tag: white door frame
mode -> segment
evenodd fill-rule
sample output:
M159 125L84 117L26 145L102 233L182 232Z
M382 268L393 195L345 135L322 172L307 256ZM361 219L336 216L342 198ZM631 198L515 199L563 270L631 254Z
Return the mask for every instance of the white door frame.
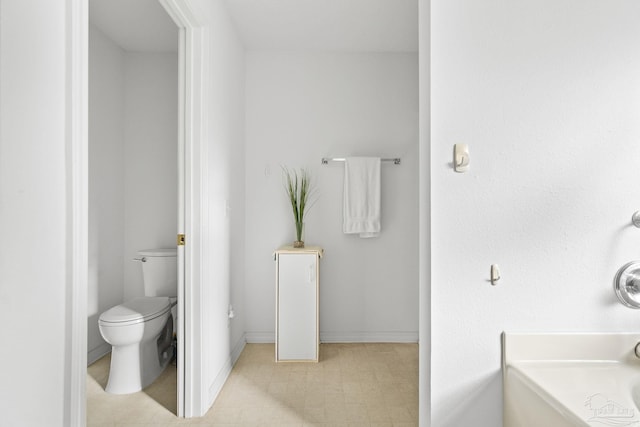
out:
M207 409L204 399L202 375L203 371L201 328L202 320L200 276L201 243L200 233L203 168L200 155L204 138L205 112L203 97L205 85L205 78L208 74L206 29L200 22L186 0L158 0L179 28L179 158L179 188L180 200L178 232L186 235L186 245L178 247L179 265L184 268L179 274L183 280L179 280L178 299L178 416L185 417L202 416Z
M66 88L67 98L65 115L66 119L67 147L67 223L69 227L67 231L67 294L65 298L68 307L66 319L65 357L64 412L64 425L75 426L84 426L86 422L87 331L88 230L88 0L65 0L67 25L66 44Z
M201 329L202 321L200 274L202 252L200 234L203 167L199 161L205 127L204 88L208 73L206 28L199 21L189 5L189 0L159 0L180 29L179 76L180 121L179 128L179 154L185 155L181 160L184 195L184 214L181 231L186 235L186 245L179 251L184 260L184 286L179 287L178 296L179 351L183 353L179 361L179 400L178 411L180 416L191 417L202 415L207 409L202 377L203 370ZM66 64L67 100L66 113L68 176L68 248L67 253L69 277L66 300L69 308L66 322L68 334L65 343L66 354L64 393L64 425L81 427L86 425L87 324L88 232L88 0L65 0L67 21Z

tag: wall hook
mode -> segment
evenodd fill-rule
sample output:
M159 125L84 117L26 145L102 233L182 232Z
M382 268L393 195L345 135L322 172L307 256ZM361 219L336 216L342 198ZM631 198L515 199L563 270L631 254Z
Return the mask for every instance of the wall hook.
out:
M492 285L494 286L498 283L495 283L501 279L501 277L500 272L497 264L492 264L490 270L490 280Z
M455 172L466 172L468 169L470 161L469 153L469 149L467 144L454 144L454 162L453 160L454 168Z

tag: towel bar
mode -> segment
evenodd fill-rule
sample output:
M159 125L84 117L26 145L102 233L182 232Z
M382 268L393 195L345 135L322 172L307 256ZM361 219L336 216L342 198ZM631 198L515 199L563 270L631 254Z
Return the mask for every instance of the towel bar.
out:
M331 161L334 162L345 162L346 158L322 158L321 163L324 165L329 164L327 163ZM392 162L396 165L400 165L401 161L401 158L382 158L381 161L384 162Z

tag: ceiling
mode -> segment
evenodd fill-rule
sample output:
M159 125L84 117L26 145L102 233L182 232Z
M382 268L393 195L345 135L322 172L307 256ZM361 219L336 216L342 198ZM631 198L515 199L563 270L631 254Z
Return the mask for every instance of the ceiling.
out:
M89 22L100 30L124 50L132 52L178 52L178 28L157 0L89 0Z
M247 49L314 50L347 51L418 52L418 0L224 0L231 14Z
M285 50L361 51L370 52L418 52L418 0L224 0L246 48L252 50L272 49ZM157 0L89 0L89 18L91 23L125 50L135 52L177 52L178 29Z

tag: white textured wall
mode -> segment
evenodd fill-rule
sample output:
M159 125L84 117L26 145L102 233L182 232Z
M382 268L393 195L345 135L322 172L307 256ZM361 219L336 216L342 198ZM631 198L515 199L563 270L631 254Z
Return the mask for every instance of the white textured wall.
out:
M88 297L88 361L92 362L110 349L100 335L97 323L99 315L109 308L131 298L144 295L140 264L132 261L139 249L175 246L177 223L177 53L135 53L125 52L96 28L91 26L89 52L89 177L89 226L90 270Z
M71 238L68 190L70 185L67 169L69 142L67 124L66 60L68 53L65 37L68 26L65 16L68 3L28 0L0 2L0 121L0 232L3 242L0 248L0 321L4 326L0 374L0 424L10 426L68 426L69 414L64 399L68 394L72 374L68 363L70 350L67 319L71 288Z
M89 241L88 322L88 362L92 363L96 358L101 356L111 348L101 337L98 326L98 319L101 313L113 306L123 302L124 289L123 285L124 215L124 104L124 51L95 27L90 26L89 40Z
M640 315L616 302L611 283L617 268L639 256L640 231L630 226L630 216L640 207L640 143L640 55L638 51L640 3L630 0L604 1L564 0L559 1L431 0L431 51L432 129L431 133L432 219L432 334L431 359L432 426L501 426L500 332L507 331L633 331L640 325ZM453 143L469 143L471 155L470 172L455 174L450 166ZM503 277L494 288L488 282L489 266L498 263Z
M125 94L124 119L124 213L124 300L144 295L141 265L133 260L140 249L175 247L177 228L177 176L178 64L177 53L141 53L127 52L125 56L124 79Z
M289 204L283 187L280 166L309 168L317 187L317 199L306 220L305 243L323 246L327 254L321 262L320 310L321 339L355 341L416 340L418 327L418 119L417 54L329 53L288 53L268 51L256 51L247 53L246 108L246 266L246 330L250 340L273 340L275 323L275 269L272 253L278 246L294 241L294 226ZM342 234L343 164L320 165L321 157L341 157L359 155L402 158L402 165L382 164L382 232L379 238L363 239Z

